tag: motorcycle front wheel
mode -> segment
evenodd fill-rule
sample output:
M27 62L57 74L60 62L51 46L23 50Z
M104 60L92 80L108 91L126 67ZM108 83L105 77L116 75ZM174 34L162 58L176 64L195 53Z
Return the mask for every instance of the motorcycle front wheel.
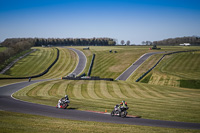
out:
M125 111L121 113L121 117L124 118L126 117L127 113Z
M112 118L114 116L115 112L113 110L111 113Z

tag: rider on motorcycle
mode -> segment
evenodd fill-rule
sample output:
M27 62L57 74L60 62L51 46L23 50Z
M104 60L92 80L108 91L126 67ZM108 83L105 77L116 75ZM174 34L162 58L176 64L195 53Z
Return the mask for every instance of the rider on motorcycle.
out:
M59 109L61 105L65 103L70 103L68 96L69 95L65 95L65 97L61 98L58 102L58 107Z
M123 101L120 103L121 107L127 108L127 102Z
M121 103L116 105L115 107L115 111L116 110L120 111L118 112L121 113L121 109L123 108L127 108L127 102L123 101Z

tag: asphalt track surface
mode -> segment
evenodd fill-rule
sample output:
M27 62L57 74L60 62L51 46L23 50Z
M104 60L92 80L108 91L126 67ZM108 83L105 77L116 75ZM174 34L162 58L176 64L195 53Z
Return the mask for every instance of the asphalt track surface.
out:
M151 53L147 53L143 55L135 62L126 70L118 77L117 76L116 80L124 80L124 81L130 77L130 74L131 76L133 72L136 71L139 66L142 65L143 62L147 60L150 56L156 54L161 54L166 52L153 52Z
M12 94L17 91L21 89L34 83L40 82L46 80L34 80L36 81L26 82L22 82L0 87L0 110L15 112L30 114L45 116L59 118L75 120L92 121L100 122L113 123L123 124L136 125L150 126L161 127L175 128L192 129L200 129L200 123L191 123L179 122L169 121L155 120L139 118L128 117L126 118L121 118L116 116L112 117L109 115L104 114L85 111L80 111L76 109L58 109L55 107L26 102L18 100L12 97Z
M78 64L75 69L71 74L73 74L77 75L81 74L81 72L85 69L87 61L87 59L83 52L79 50L72 48L67 48L74 51L78 56L79 60Z

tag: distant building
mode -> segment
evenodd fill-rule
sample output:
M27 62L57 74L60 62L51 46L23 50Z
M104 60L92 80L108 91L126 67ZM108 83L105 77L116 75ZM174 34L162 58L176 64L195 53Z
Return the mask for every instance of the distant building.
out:
M182 43L184 44L180 44L180 46L190 46L192 44L188 43Z

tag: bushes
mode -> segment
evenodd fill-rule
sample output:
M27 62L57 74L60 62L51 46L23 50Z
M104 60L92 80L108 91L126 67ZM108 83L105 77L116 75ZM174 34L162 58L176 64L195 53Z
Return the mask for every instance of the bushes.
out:
M200 89L200 80L180 80L180 87L187 88Z
M34 45L33 40L29 39L7 39L2 43L1 44L2 46L7 47L6 50L5 50L1 52L0 53L0 64L6 63L5 62L5 61L14 56L15 56L20 53L29 49Z

